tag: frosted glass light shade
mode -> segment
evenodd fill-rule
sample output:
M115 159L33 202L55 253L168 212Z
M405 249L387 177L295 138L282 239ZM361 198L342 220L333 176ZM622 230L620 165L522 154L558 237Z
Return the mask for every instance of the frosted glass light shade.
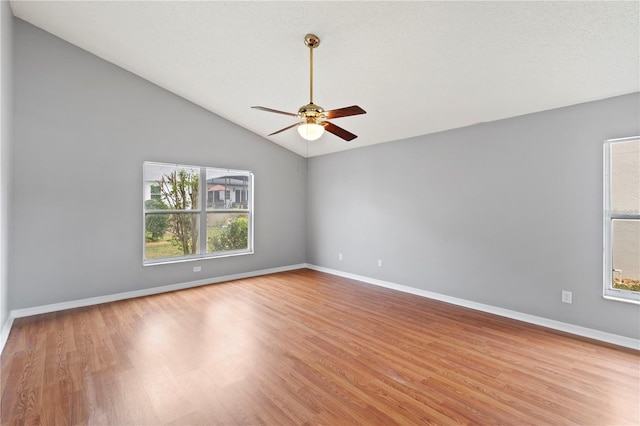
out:
M307 140L315 140L321 137L324 132L324 126L314 123L306 123L298 126L298 131L301 137Z

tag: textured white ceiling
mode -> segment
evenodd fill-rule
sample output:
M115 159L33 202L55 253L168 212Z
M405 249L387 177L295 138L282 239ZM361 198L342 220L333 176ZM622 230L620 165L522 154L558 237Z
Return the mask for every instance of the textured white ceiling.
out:
M266 1L12 1L14 15L185 98L241 126L263 136L294 123L296 118L250 109L253 104L294 112L308 101L308 49L302 40L309 31L321 37L321 44L314 52L314 103L330 109L357 104L369 112L365 115L335 119L334 123L360 136L348 143L328 133L316 142L306 143L293 128L268 139L306 157L415 136L633 92L640 91L640 2L563 1L559 2L502 2Z

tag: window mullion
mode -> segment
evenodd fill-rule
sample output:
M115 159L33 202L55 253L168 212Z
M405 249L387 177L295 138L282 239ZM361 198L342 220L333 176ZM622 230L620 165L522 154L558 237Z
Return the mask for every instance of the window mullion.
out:
M611 142L604 144L604 162L603 166L604 170L604 198L603 202L604 206L604 248L603 252L604 258L604 266L603 270L604 276L604 295L606 296L608 292L612 287L613 280L612 251L612 239L611 241L612 230L610 191L610 171L611 167L610 148Z
M201 167L200 170L200 188L199 188L201 196L200 197L200 213L199 217L200 221L199 231L200 247L200 253L203 257L206 253L207 245L207 213L206 209L207 197L207 181L206 183L207 176L205 167Z

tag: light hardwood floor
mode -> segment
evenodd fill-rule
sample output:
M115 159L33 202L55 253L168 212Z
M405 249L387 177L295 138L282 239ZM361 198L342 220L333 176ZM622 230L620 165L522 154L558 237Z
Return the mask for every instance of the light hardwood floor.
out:
M2 373L1 424L86 424L141 425L145 424L276 425L325 424L329 425L488 424L581 425L640 424L640 357L638 352L577 338L519 322L310 270L299 270L16 320L1 358Z

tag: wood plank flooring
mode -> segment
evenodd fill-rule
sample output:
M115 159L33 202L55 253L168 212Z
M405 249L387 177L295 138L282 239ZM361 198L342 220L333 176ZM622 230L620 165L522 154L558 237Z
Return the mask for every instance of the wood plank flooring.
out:
M570 425L640 424L640 357L638 352L557 333L543 328L305 269L16 320L1 358L1 425L42 424L56 425L97 424L122 425L325 425L500 424Z

